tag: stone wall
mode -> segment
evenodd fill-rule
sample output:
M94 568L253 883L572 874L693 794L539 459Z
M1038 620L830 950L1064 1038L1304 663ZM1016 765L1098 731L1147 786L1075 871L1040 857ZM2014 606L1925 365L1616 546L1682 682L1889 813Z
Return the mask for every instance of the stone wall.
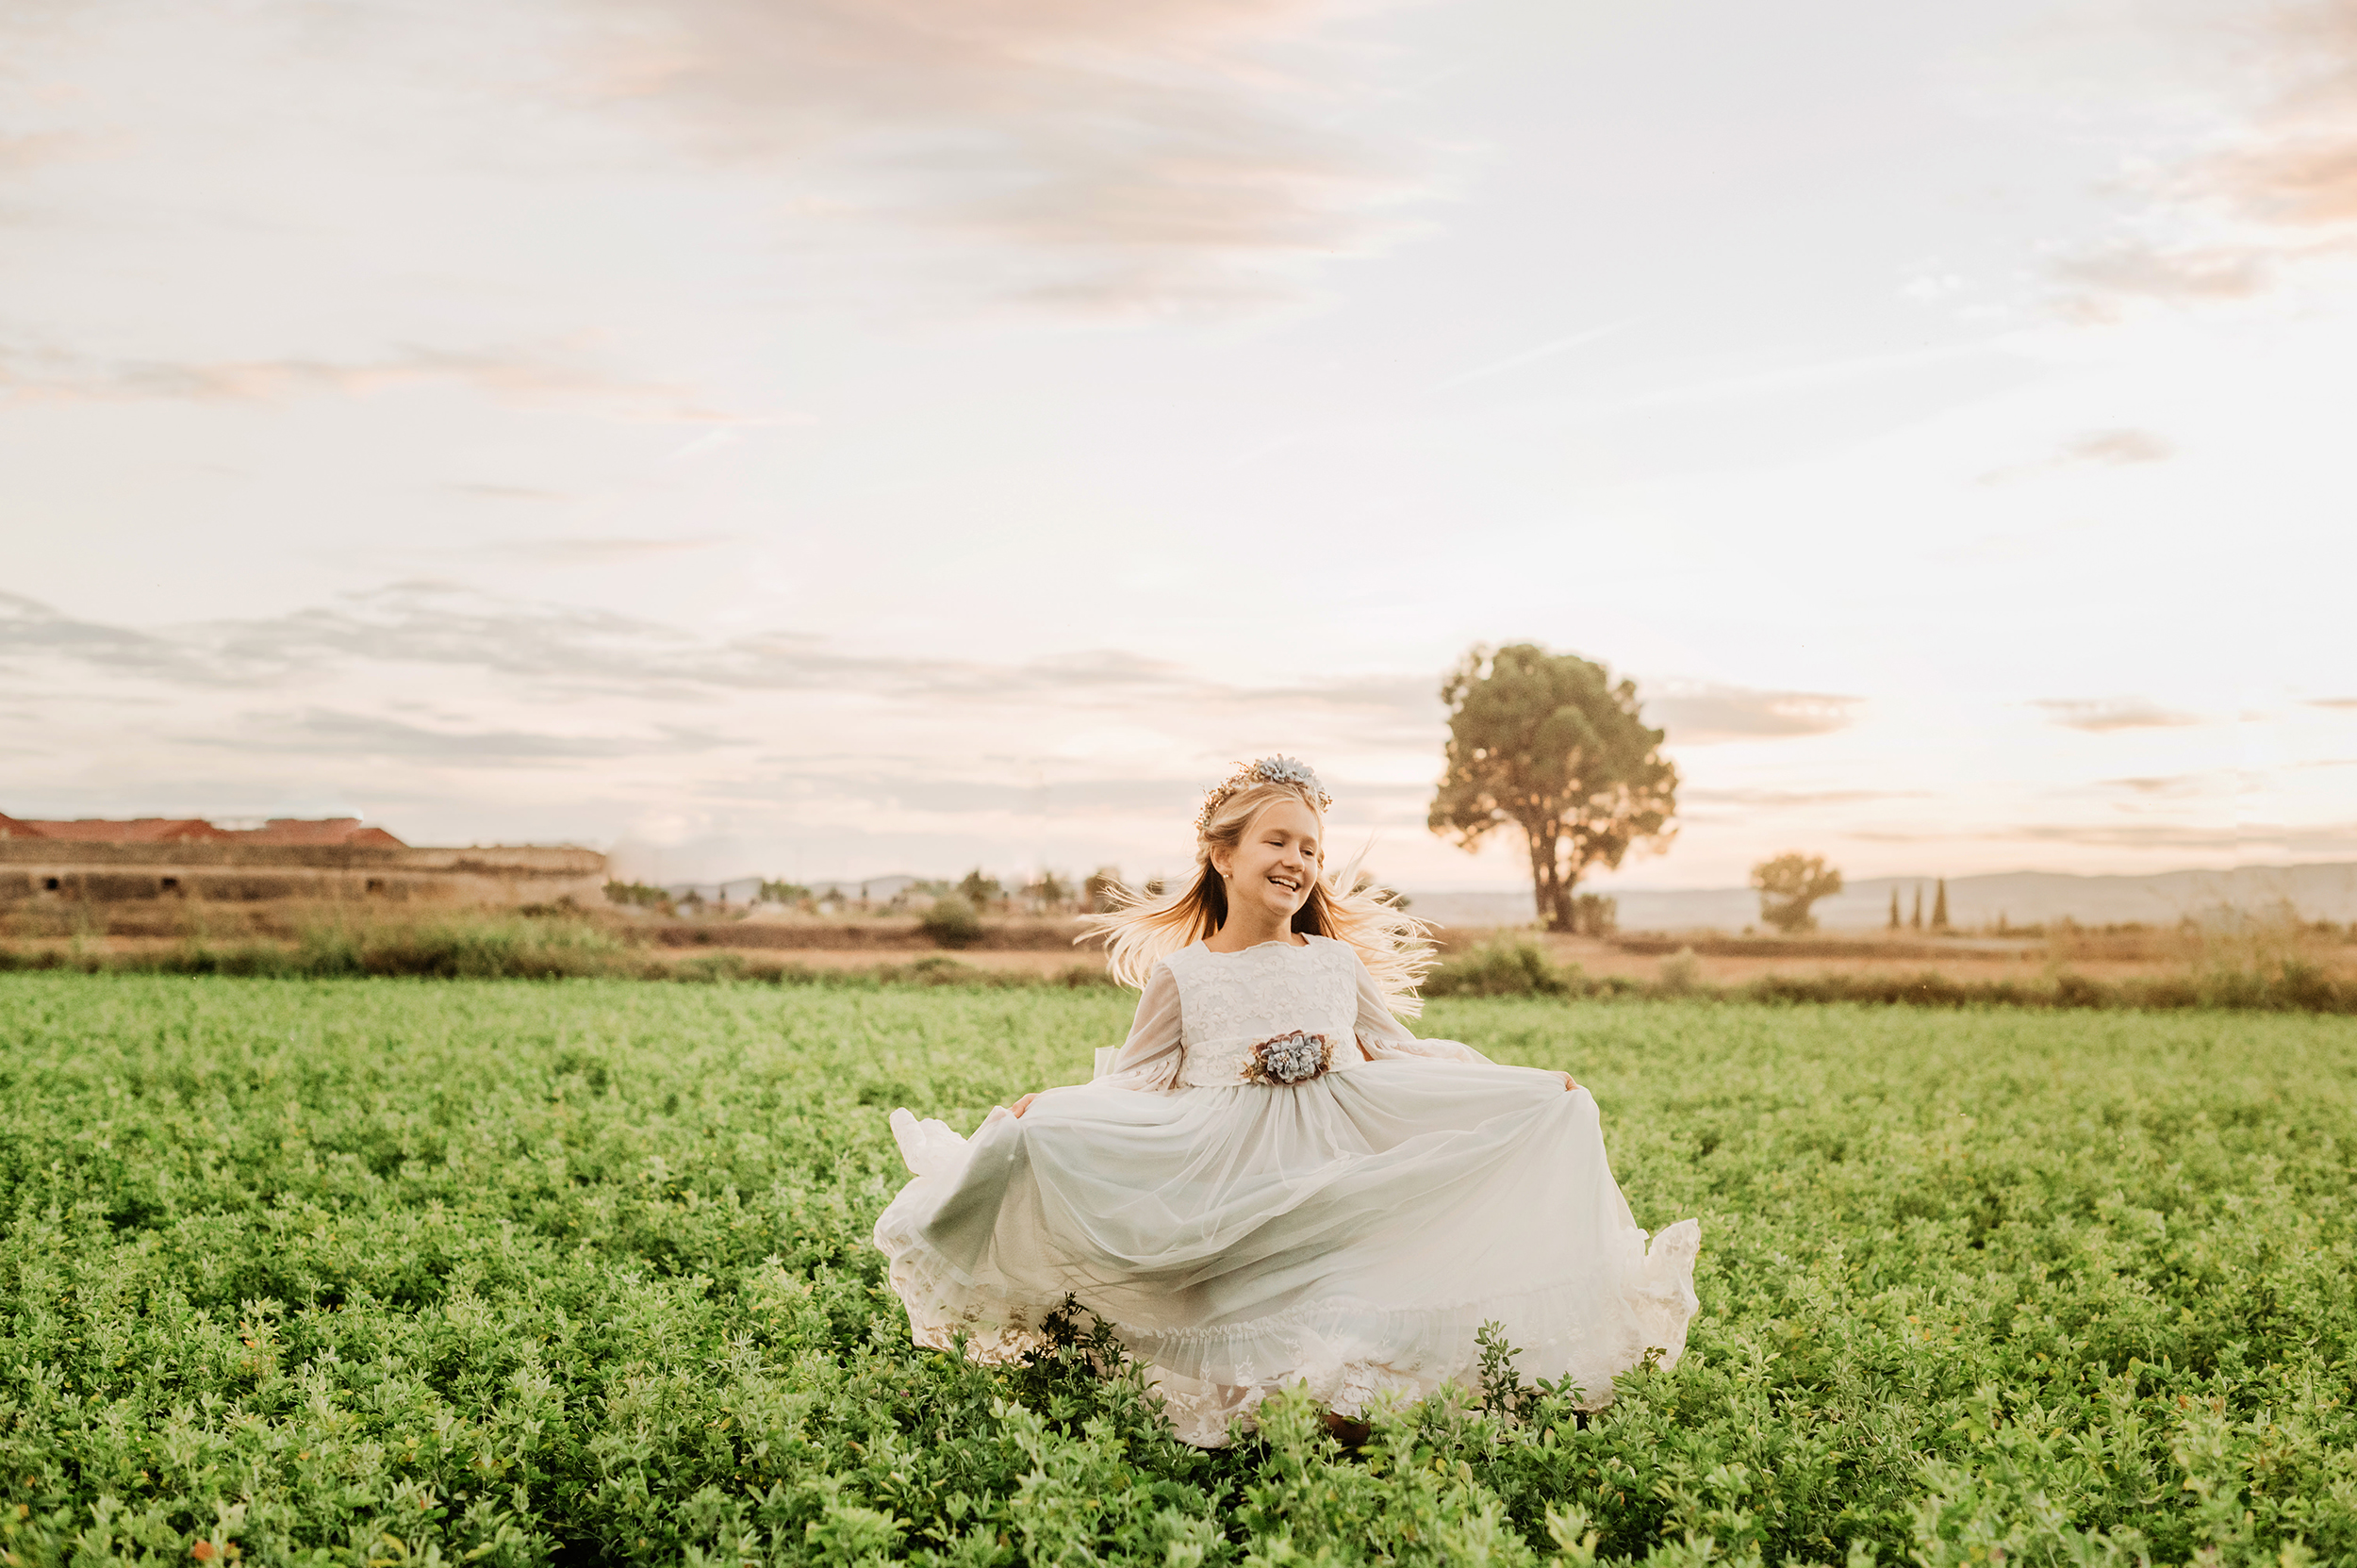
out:
M0 838L0 910L53 900L115 904L173 900L246 903L296 900L510 907L571 900L586 908L602 906L607 860L601 852L570 847L390 848L369 846L306 846L206 843L104 844Z

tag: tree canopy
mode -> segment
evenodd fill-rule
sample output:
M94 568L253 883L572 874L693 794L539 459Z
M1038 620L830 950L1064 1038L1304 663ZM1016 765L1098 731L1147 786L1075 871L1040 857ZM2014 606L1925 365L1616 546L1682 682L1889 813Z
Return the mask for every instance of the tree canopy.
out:
M1445 768L1428 815L1428 827L1471 851L1492 833L1512 825L1523 832L1538 908L1549 930L1569 931L1574 927L1574 892L1580 880L1593 867L1616 868L1633 845L1665 848L1674 834L1676 770L1658 751L1665 733L1643 725L1634 682L1613 683L1606 667L1572 654L1554 654L1536 645L1515 644L1491 651L1476 645L1446 678L1440 692L1449 710Z
M1793 850L1753 867L1750 885L1760 893L1761 918L1786 934L1795 934L1816 929L1811 906L1819 900L1839 894L1844 886L1840 870L1826 866L1821 856L1806 856ZM1897 902L1894 889L1891 916L1894 927L1897 919Z

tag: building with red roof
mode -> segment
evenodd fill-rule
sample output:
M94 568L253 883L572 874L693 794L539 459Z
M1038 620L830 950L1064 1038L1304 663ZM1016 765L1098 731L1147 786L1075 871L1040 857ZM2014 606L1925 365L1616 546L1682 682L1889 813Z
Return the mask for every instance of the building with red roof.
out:
M61 900L106 905L173 899L250 903L282 900L411 902L505 906L602 902L607 866L603 853L569 846L411 847L385 830L351 817L319 819L272 818L257 827L225 828L199 818L21 820L0 815L0 911L25 900Z

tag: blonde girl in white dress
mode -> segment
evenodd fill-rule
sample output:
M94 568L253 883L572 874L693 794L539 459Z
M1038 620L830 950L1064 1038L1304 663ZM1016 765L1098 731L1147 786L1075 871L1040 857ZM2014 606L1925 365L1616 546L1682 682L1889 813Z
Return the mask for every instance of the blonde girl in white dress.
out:
M1463 1044L1414 1038L1397 1020L1420 1011L1412 987L1432 960L1419 925L1349 871L1331 877L1324 861L1325 792L1306 765L1280 756L1244 766L1205 799L1192 883L1173 898L1139 900L1097 922L1115 977L1144 992L1127 1043L1099 1050L1092 1082L1039 1092L991 1112L970 1140L899 1109L890 1118L914 1179L882 1214L874 1233L919 1344L947 1349L960 1334L977 1360L1010 1361L1039 1345L1041 1320L1072 1296L1143 1361L1179 1438L1211 1448L1273 1389L1304 1382L1346 1432L1378 1394L1423 1397L1445 1382L1475 1386L1478 1328L1497 1321L1529 1378L1574 1379L1591 1410L1610 1402L1613 1378L1653 1352L1674 1365L1693 1312L1697 1222L1684 1219L1647 1244L1608 1168L1594 1098L1566 1074L1494 1064Z

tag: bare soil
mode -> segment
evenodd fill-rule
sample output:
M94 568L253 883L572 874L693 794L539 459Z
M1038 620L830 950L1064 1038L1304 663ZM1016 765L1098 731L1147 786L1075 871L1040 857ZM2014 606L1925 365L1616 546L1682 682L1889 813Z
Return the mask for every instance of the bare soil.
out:
M2034 980L2059 970L2107 982L2177 975L2217 967L2269 969L2293 957L2340 977L2357 977L2357 941L2349 933L2279 928L2222 933L2177 928L2049 932L2038 936L1905 933L1788 937L1732 935L1722 932L1626 933L1602 938L1555 935L1528 928L1452 927L1436 933L1445 956L1499 940L1535 942L1558 964L1577 966L1591 976L1656 980L1666 961L1689 952L1703 984L1736 986L1767 976L1939 974L1961 982ZM1073 943L1083 928L1076 918L986 918L973 946L939 949L909 916L663 916L639 911L562 912L609 931L657 958L674 963L730 949L812 968L860 969L940 956L989 970L1053 976L1078 965L1102 966L1101 949ZM306 930L385 917L380 910L296 901L190 905L153 901L130 906L52 901L0 916L0 942L125 954L168 949L192 938L218 945L298 941ZM405 911L408 920L501 919L513 913L454 909Z

